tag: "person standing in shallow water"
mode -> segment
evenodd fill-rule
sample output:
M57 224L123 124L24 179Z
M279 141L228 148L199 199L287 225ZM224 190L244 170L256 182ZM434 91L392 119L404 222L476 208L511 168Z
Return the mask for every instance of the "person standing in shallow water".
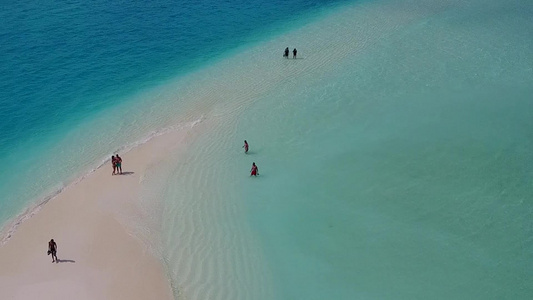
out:
M293 50L293 59L296 59L297 53L297 51L295 47Z
M284 55L282 55L286 58L290 57L289 56L289 49L287 46L284 52Z
M245 153L247 153L249 149L249 146L246 140L244 140L244 146L243 147L245 151Z
M52 262L56 262L57 263L58 261L56 253L57 253L57 245L53 239L52 238L49 242L48 253L52 255Z
M256 166L255 162L253 162L251 170L251 172L250 176L255 176L259 175L258 171L258 167Z

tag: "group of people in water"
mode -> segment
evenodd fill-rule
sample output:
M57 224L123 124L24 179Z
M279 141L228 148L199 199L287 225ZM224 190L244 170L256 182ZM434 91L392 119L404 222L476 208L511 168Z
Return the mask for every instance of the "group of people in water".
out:
M113 168L113 172L112 175L119 174L123 174L122 171L121 165L122 161L122 158L117 154L112 156L111 160Z
M283 57L287 58L288 60L289 56L289 49L287 46L286 49L284 51ZM293 54L293 59L296 59L297 54L297 50L295 47L292 52Z
M250 171L250 176L255 176L259 175L258 171L258 167L256 166L255 162L253 162L252 167ZM245 151L245 154L247 154L249 149L248 141L244 140L244 145L243 147Z

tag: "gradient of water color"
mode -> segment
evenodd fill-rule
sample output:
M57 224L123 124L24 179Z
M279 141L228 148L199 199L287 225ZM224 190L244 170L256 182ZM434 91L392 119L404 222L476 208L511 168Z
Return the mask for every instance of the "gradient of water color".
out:
M142 206L153 217L139 225L137 233L164 261L177 299L529 299L533 294L531 286L532 220L532 190L533 69L531 4L527 1L386 1L350 2L327 10L303 22L239 48L215 61L132 97L126 104L105 109L109 115L124 113L128 116L115 131L125 138L111 140L98 147L130 145L150 131L187 130L191 146L185 154L176 152L148 171L143 178ZM115 125L104 114L80 126L65 139L73 141L80 131L91 141L100 141L98 133ZM286 46L299 48L300 60L282 59L281 51ZM260 172L258 179L247 176L252 162L257 162ZM244 138L250 143L250 153L245 155L241 148ZM149 235L158 235L162 244L153 243Z
M58 1L7 3L0 13L0 55L0 163L6 172L0 172L0 222L4 223L30 203L54 193L99 164L113 152L146 137L149 132L157 131L168 124L161 120L160 115L151 115L152 119L139 121L140 109L153 109L164 100L156 97L161 94L160 84L219 60L229 52L302 23L342 1L330 0L294 1L233 1L229 2L211 1L155 1L144 3L122 1L64 2ZM153 91L148 97L145 91Z

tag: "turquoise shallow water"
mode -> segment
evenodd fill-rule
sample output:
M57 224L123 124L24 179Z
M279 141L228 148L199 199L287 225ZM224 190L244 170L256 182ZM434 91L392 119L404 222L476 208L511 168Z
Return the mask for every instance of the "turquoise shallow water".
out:
M98 164L113 151L144 138L149 132L158 130L167 125L157 114L140 126L137 118L143 102L161 103L162 99L157 100L158 91L144 98L135 95L154 88L164 82L207 65L221 58L228 52L284 30L339 2L326 0L314 1L234 1L230 2L204 1L195 3L168 1L140 3L95 1L91 3L51 1L35 3L7 3L0 14L0 54L0 163L7 172L0 173L0 222L4 223L30 203L52 193Z
M53 131L57 140L47 139L49 146L59 141L76 145L81 137L94 147L69 149L53 145L50 153L60 153L69 158L82 157L92 163L124 145L132 145L150 132L187 128L190 147L186 153L174 153L144 175L142 204L152 216L138 232L161 236L161 244L152 245L164 261L177 299L529 299L533 294L531 287L532 221L532 186L533 72L531 4L527 1L392 1L350 2L277 32L249 38L252 42L208 64L139 94L66 132ZM301 59L282 60L278 49L298 47ZM253 161L259 165L260 177L251 179L248 172ZM251 152L244 156L241 146L244 139L250 142ZM118 123L107 115L127 115ZM93 166L66 163L72 169Z
M530 199L533 192L531 164L533 117L531 40L527 36L532 33L531 4L517 1L510 5L492 2L483 6L447 3L448 7L430 6L419 9L394 3L369 11L383 22L382 40L359 55L354 55L338 62L333 73L287 82L283 96L273 94L245 114L239 132L259 144L261 156L253 158L264 171L260 182L243 184L251 221L262 240L266 255L284 299L492 299L507 298L526 299L531 297L532 209ZM394 11L384 20L378 16L383 10ZM355 40L365 37L365 33L353 36ZM353 20L354 28L365 25ZM343 25L341 16L335 22Z
M247 79L254 72L259 76L231 86L233 90L220 92L220 98L233 94L233 101L212 104L205 119L218 125L199 139L186 158L163 174L169 185L160 195L168 209L163 226L165 255L184 298L303 299L527 299L531 297L532 211L531 153L533 60L531 53L531 5L526 1L502 2L409 2L387 1L346 5L322 20L276 38L242 54L253 56L241 63L249 68L232 70L233 58L223 70L229 79L210 78L216 87L230 83L234 72ZM271 61L267 54L275 44L288 41L301 46L302 60ZM251 162L257 162L261 174L257 179L248 177ZM252 151L245 156L240 147L247 138ZM183 228L194 228L192 235L183 234Z

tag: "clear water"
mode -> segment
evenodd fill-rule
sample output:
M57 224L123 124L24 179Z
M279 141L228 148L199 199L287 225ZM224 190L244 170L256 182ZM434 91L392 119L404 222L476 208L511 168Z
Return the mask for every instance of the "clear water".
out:
M206 81L206 89L230 85L231 89L218 91L210 103L206 121L217 126L200 137L188 155L161 175L169 185L157 196L167 201L163 227L165 255L173 267L170 275L183 298L208 299L522 299L531 298L532 209L531 156L533 120L533 71L531 6L528 1L501 2L409 2L387 1L348 5L314 23L272 39L219 67L225 78L218 78L217 68ZM269 54L274 46L290 42L301 47L302 60L279 60ZM259 164L260 177L248 178L251 162ZM251 144L251 153L244 155L240 146L245 138ZM240 76L242 81L231 83Z
M143 204L154 216L148 232L160 234L162 245L154 245L164 261L177 299L530 299L532 295L532 206L533 88L533 7L529 1L388 1L349 2L339 7L331 7L309 20L311 10L299 16L304 22L291 24L269 35L263 31L249 32L247 43L208 64L135 96L65 134L56 136L72 142L80 134L104 150L132 144L147 133L165 128L188 131L190 148L185 154L176 152L148 171L143 181ZM282 59L279 49L297 47L302 59ZM118 113L126 115L115 132L109 129L118 123L106 117ZM253 161L259 165L260 177L250 179L248 171ZM252 146L247 156L240 147L245 138ZM110 134L103 143L100 131ZM78 151L67 155L77 158Z
M81 1L64 2L60 1L6 3L0 13L0 67L0 163L6 172L0 172L0 222L4 223L30 203L52 193L98 164L111 153L143 138L149 133L168 125L165 118L155 112L149 115L151 120L137 120L139 114L155 110L163 101L170 102L169 97L162 99L162 83L207 65L222 58L228 52L297 25L340 1L335 0L255 1L238 1L224 2L207 0L193 3L189 1L163 1L135 3L124 1L115 2L99 1L88 3Z

